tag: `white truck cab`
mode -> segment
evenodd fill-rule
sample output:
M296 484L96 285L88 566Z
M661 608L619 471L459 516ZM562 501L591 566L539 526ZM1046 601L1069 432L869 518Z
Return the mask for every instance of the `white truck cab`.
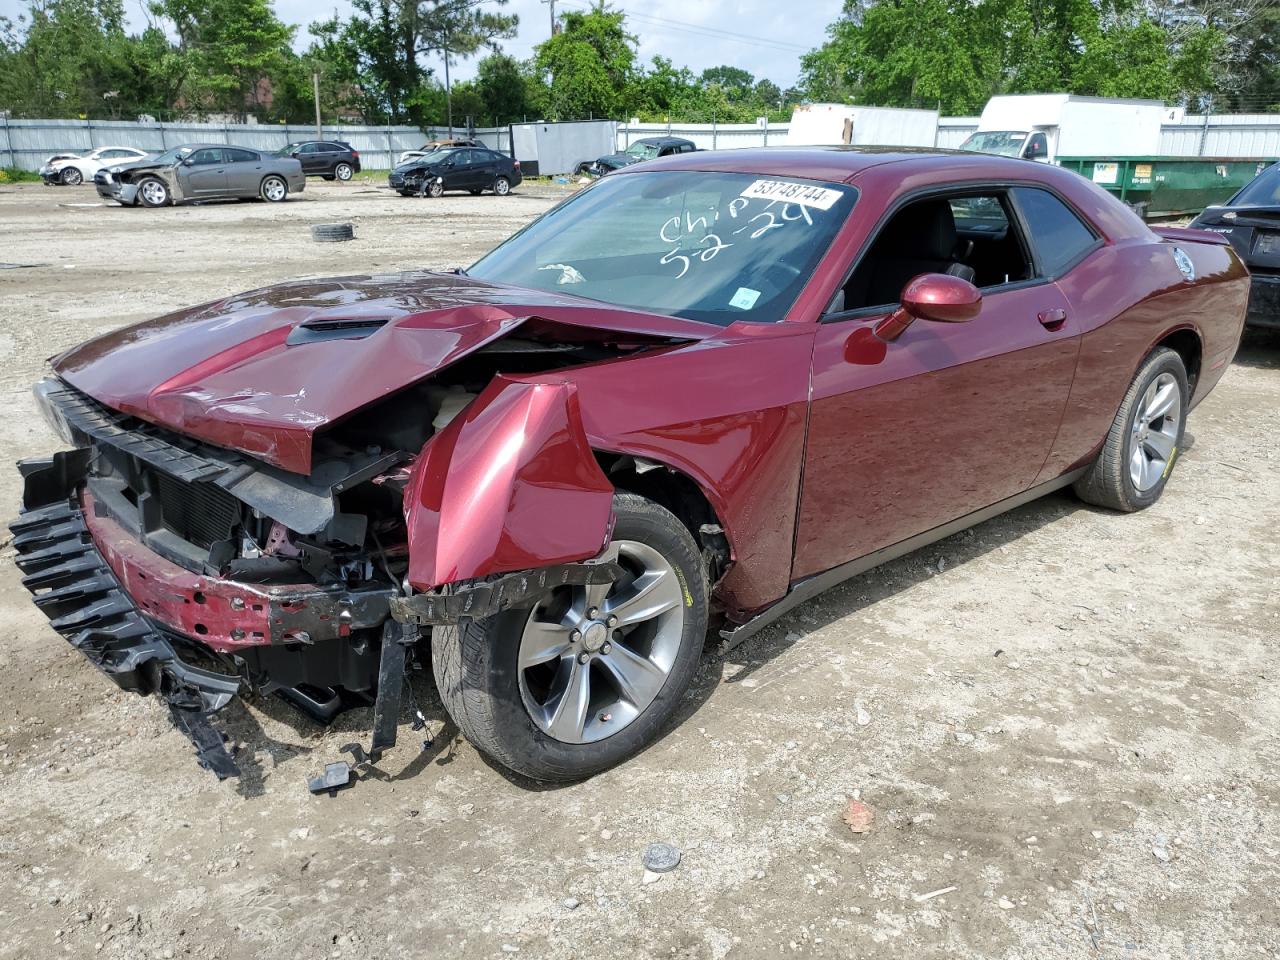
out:
M1153 156L1160 153L1161 124L1178 118L1181 108L1168 108L1160 100L1112 99L1061 94L1001 95L991 98L982 111L977 130L962 143L960 149L1053 163L1062 157L1103 157Z

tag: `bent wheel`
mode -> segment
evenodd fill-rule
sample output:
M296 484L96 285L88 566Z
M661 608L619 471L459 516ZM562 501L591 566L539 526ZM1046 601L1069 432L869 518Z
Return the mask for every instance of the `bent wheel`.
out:
M437 180L431 180L429 181L424 181L420 189L420 195L432 198L439 198L443 192L443 184Z
M1159 499L1174 466L1185 427L1190 398L1188 376L1181 356L1173 350L1160 347L1148 357L1136 375L1117 413L1101 451L1089 470L1075 485L1076 494L1088 503L1126 512L1132 512L1149 506Z
M536 604L456 627L436 627L432 633L432 661L442 700L454 720L476 747L514 771L539 780L574 780L602 771L632 756L653 741L673 714L695 671L707 630L707 590L700 554L689 530L666 509L640 496L622 493L613 498L617 521L609 550L626 573L615 584L559 588Z

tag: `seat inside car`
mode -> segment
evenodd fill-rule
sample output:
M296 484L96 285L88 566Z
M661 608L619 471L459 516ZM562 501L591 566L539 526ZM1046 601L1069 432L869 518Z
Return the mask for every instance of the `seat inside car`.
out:
M854 272L844 289L845 299L844 309L857 309L868 306L897 303L903 288L910 279L922 273L945 273L973 282L976 276L973 268L961 262L972 251L972 242L959 239L951 205L945 198L917 201L895 214Z

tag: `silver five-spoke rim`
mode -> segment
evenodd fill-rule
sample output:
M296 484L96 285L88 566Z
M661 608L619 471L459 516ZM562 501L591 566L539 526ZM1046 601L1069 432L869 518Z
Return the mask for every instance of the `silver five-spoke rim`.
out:
M509 184L504 178L500 178L495 182L494 189L496 194L501 195L506 195L509 190Z
M1170 373L1162 373L1150 384L1138 404L1131 432L1130 478L1137 492L1146 492L1157 485L1167 469L1177 443L1181 421L1181 393L1176 379Z
M263 187L264 193L268 200L273 201L278 201L284 198L285 192L285 185L281 180L273 178L267 180Z
M142 189L145 200L152 205L159 205L165 202L167 198L167 192L164 186L157 181L151 180L143 184Z
M535 724L553 739L568 743L596 742L623 730L649 707L664 686L679 652L685 623L684 589L674 568L657 550L640 542L624 540L612 543L609 552L627 572L619 582L595 586L565 588L531 610L518 649L519 686L523 702Z
M352 168L345 164L339 164L337 167L335 172L338 179L344 181L351 179L352 175Z

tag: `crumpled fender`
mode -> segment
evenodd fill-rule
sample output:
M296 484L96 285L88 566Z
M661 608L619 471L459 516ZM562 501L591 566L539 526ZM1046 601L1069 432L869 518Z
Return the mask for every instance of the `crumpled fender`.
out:
M497 376L477 399L425 445L414 466L404 501L410 559L407 579L417 591L460 580L587 559L600 553L611 535L613 489L594 457L581 420L577 388L571 383L528 383Z

